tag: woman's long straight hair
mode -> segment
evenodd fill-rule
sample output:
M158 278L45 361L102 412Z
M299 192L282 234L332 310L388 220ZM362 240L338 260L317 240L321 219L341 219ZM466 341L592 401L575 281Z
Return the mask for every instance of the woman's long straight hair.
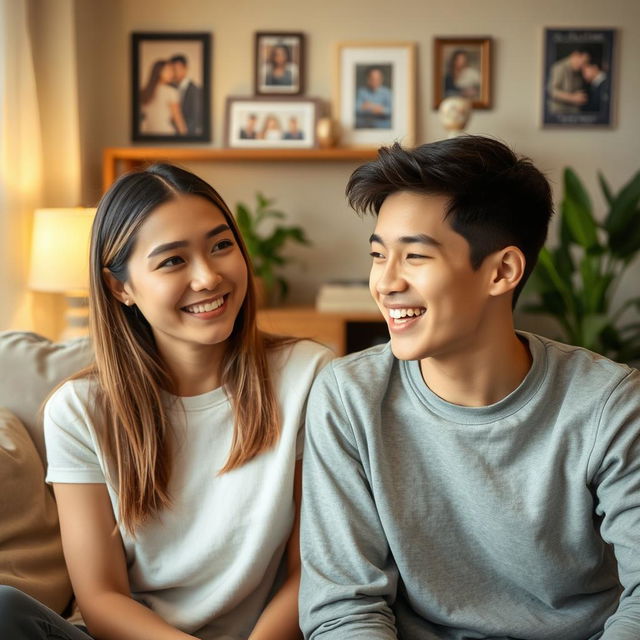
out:
M248 270L248 289L228 342L221 379L233 407L234 428L230 453L220 474L238 467L275 445L280 435L278 406L268 369L267 349L286 340L264 334L257 329L255 288L247 251L232 214L219 194L209 184L187 171L168 164L158 164L141 171L124 175L117 180L100 201L93 226L90 253L90 323L95 353L95 363L89 372L96 383L95 410L96 424L110 475L119 499L119 521L131 535L150 517L172 504L168 488L172 468L170 420L161 391L175 392L176 386L158 352L150 325L136 307L127 307L115 298L105 280L105 268L122 283L128 280L128 262L141 226L156 207L182 194L194 195L207 199L222 212L242 252Z

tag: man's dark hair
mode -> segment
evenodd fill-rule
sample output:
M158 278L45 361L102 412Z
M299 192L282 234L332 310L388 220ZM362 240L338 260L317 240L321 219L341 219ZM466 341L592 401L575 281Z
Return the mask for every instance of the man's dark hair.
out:
M170 60L171 63L180 63L186 67L188 65L186 56L182 54L178 54L171 57Z
M550 218L553 212L552 196L548 181L528 158L520 157L499 141L481 136L462 136L419 146L413 149L404 149L397 143L379 150L377 159L361 166L352 173L346 188L346 196L351 207L359 214L370 212L377 215L386 197L396 192L404 191L448 197L449 201L445 214L453 230L464 237L470 245L470 258L472 269L477 270L487 256L509 245L514 245L521 249L526 259L524 275L514 292L513 301L514 305L536 263L539 252L545 242Z

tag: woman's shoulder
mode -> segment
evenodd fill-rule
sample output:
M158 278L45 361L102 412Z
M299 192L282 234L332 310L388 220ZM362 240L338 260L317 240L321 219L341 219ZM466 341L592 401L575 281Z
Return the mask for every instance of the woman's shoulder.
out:
M306 339L284 341L279 343L271 344L269 348L269 359L270 367L273 372L287 373L287 378L301 376L306 372L317 373L331 360L335 357L334 353L327 347L315 341Z
M76 413L85 413L94 403L96 388L96 381L90 374L82 377L69 379L59 386L49 397L45 405L45 413L50 414L55 414L71 412Z

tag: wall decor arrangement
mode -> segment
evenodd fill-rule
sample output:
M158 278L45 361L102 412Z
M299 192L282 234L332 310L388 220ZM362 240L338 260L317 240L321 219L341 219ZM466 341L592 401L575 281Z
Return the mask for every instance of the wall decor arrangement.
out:
M255 53L254 66L255 70L254 91L256 95L299 95L303 93L304 87L304 34L300 33L278 32L256 32L255 37Z
M134 32L131 39L132 123L132 140L137 141L163 141L168 142L211 141L210 86L211 33L162 33Z
M455 96L465 98L469 100L473 109L490 109L492 99L491 90L492 80L491 76L492 62L492 39L488 37L444 38L439 38L434 39L434 68L433 72L434 84L434 94L433 108L437 109L444 98Z
M545 30L543 125L560 125L583 126L602 125L607 126L612 124L612 94L613 56L616 31L612 29L564 29L549 28Z
M349 146L373 146L390 143L396 140L408 146L415 143L415 122L416 44L409 42L344 42L337 45L337 63L333 115L340 123L342 131L342 144Z
M253 96L255 97L228 97L226 103L226 117L225 146L235 148L311 148L316 146L316 126L320 111L320 100L311 98L277 97Z

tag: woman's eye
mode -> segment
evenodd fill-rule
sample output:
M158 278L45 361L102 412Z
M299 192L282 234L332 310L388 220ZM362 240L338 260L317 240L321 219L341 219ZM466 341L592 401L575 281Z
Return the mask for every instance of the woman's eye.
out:
M167 259L162 262L158 267L158 268L175 266L182 263L183 259L177 256L173 256L173 257Z
M231 240L225 239L224 239L215 244L212 248L212 252L220 251L230 247L233 246L233 242Z

